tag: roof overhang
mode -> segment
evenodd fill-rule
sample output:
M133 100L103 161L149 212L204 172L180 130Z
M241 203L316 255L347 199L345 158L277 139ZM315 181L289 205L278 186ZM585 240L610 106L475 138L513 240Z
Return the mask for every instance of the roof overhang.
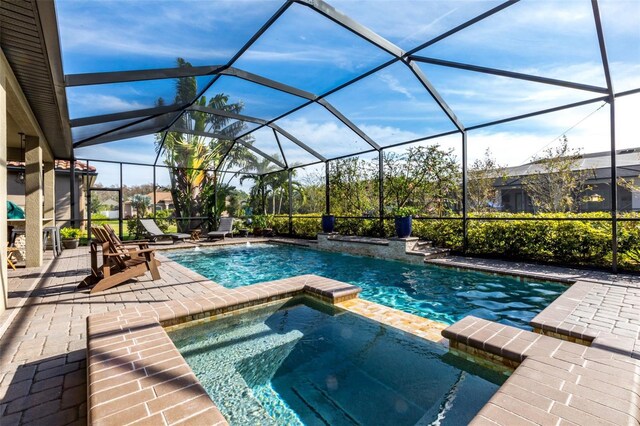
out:
M53 153L56 158L69 159L73 156L64 82L62 63L56 15L53 1L43 0L1 0L0 5L0 46Z

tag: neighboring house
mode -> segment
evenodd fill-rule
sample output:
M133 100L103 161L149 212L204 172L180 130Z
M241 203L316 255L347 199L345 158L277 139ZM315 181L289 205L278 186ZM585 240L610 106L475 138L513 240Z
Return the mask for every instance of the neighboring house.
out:
M156 191L155 196L156 210L168 210L166 209L172 210L176 207L174 207L173 199L172 195L170 191ZM154 193L150 193L146 195L151 199L153 204L154 198Z
M70 180L70 162L65 160L55 160L55 177L56 222L64 226L69 224L69 220L73 218L78 219L85 218L86 214L86 190L90 184L94 182L97 176L96 168L92 166L87 167L87 163L75 161L75 169L76 173L74 185L76 197L75 210L72 215L71 208L70 193L71 189ZM24 162L10 161L7 164L7 200L13 202L23 208L25 207ZM76 225L80 226L81 222Z
M579 211L584 212L611 210L611 159L610 152L583 154L580 159L576 161L575 171L589 171L589 177L586 183L591 188L585 192ZM533 212L533 205L530 197L523 188L522 181L525 176L543 172L545 167L536 162L507 168L504 171L506 177L495 182L495 186L499 193L497 198L504 212ZM640 158L640 147L631 149L617 150L616 162L618 178L623 178L632 184L634 188L626 188L618 185L618 211L640 211Z
M111 219L117 219L119 215L119 203L117 197L109 196L99 201L102 208L99 213L102 215L107 217ZM92 204L93 202L93 196L96 191L92 190Z

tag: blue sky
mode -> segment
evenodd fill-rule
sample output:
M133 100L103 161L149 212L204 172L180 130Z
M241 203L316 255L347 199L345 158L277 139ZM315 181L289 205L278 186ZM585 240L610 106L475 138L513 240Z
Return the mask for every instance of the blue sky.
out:
M281 5L281 1L56 0L65 74L172 67L179 55L195 65L224 64ZM605 85L589 0L541 1L525 0L418 53L422 55L601 86ZM312 11L296 3L233 66L319 94L388 60L390 56ZM382 146L453 130L453 126L404 64L395 64L326 99ZM422 64L421 69L466 126L594 97L593 93ZM527 161L580 121L568 134L570 143L586 152L608 150L608 114L606 106L595 113L599 103L584 107L472 132L469 136L470 161L482 155L487 146L503 165L515 165ZM336 0L328 3L407 51L497 4L497 1L430 1ZM640 88L640 2L633 0L600 0L600 5L616 91ZM72 88L67 92L71 118L151 107L159 96L171 101L174 84L173 80L155 81ZM328 157L368 148L367 144L318 105L311 105L279 121L281 126ZM302 99L231 77L222 77L206 94L227 93L233 102L243 101L245 114L270 119L303 103ZM78 157L146 162L154 162L153 135L77 150ZM618 147L640 146L632 127L640 102L638 94L618 102ZM271 132L258 132L255 143L271 155L278 152ZM309 155L285 140L289 162L309 162ZM202 76L197 83L203 88L210 78ZM96 129L77 129L86 133Z

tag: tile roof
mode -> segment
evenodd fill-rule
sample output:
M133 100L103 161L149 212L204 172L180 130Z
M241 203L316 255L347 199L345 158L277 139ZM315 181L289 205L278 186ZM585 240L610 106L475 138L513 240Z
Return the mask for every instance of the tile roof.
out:
M156 203L159 203L164 201L166 203L173 203L173 199L172 195L170 191L156 191ZM147 194L148 197L153 200L154 196L153 192Z
M87 163L79 161L75 161L75 171L82 171L97 172L96 167L92 166L87 167ZM70 161L66 160L55 160L55 170L70 170ZM7 167L20 168L24 168L25 163L21 161L7 161Z
M611 156L609 151L603 152L582 154L576 161L572 169L575 170L597 170L610 168L611 160ZM618 168L630 169L632 175L637 175L640 170L640 147L618 150L616 158L616 164ZM544 173L545 167L538 162L533 162L522 165L504 168L507 176L523 176L538 173Z

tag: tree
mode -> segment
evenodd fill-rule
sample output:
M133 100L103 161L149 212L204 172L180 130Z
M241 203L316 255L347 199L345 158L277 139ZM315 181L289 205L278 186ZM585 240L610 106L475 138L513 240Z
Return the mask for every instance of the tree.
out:
M490 211L496 209L497 190L495 186L496 181L499 181L505 177L505 169L497 163L496 159L492 157L490 149L488 147L483 158L476 159L470 166L468 170L467 199L469 211L479 212Z
M149 209L151 205L151 198L148 196L140 194L136 194L132 196L130 201L133 209L135 209L137 218L143 218L146 216Z
M420 212L434 214L441 216L458 203L458 197L461 184L461 173L452 150L442 150L439 145L412 147L401 154L390 152L384 153L384 184L385 202L395 208L406 207L417 207Z
M594 174L594 170L578 168L582 159L581 150L569 148L567 136L562 136L559 147L546 149L542 156L534 158L533 166L535 171L522 179L522 186L531 199L535 212L574 212L578 211L583 194L591 188L587 185L587 180Z
M255 167L263 175L247 174L240 177L240 183L250 180L254 182L253 186L249 195L249 203L254 211L266 214L271 210L270 214L282 214L282 207L288 205L289 197L297 195L303 203L305 199L305 191L303 185L299 182L293 179L297 173L296 170L292 170L292 186L293 194L289 195L289 186L288 173L286 170L278 171L277 167L269 160L263 159L256 162ZM263 204L266 211L262 211ZM275 155L276 160L280 157Z
M211 217L219 215L224 207L224 198L218 201L217 196L238 173L228 173L224 170L234 167L243 170L256 160L253 156L243 145L233 143L236 137L245 127L242 121L198 111L184 111L175 124L175 128L188 130L187 132L175 131L168 132L163 140L160 136L156 140L157 151L163 150L165 164L169 167L171 190L177 217ZM198 94L197 81L195 77L178 78L176 86L175 104L192 103ZM195 101L196 105L240 114L243 107L242 103L229 103L229 97L224 94L218 94L207 100L204 95ZM183 232L191 227L191 220L178 221L178 226ZM192 66L182 58L177 58L178 68ZM221 136L210 137L198 136L204 132ZM244 137L243 141L249 144L253 143L252 137ZM159 99L156 104L163 105L165 100ZM216 174L215 169L222 170Z
M127 226L129 235L137 239L144 235L146 231L139 221L146 216L148 211L152 203L150 197L142 194L136 194L131 197L130 201L133 209L136 209L136 216L127 220Z
M266 214L265 208L266 210L268 196L272 190L271 185L270 176L278 170L276 165L266 158L256 159L254 163L254 167L257 173L245 174L240 177L240 182L241 184L248 180L253 181L253 185L249 194L249 204L255 213Z
M133 185L122 185L122 195L125 200L136 194L146 194L153 193L154 189L152 183L145 183L147 184Z
M324 170L314 170L301 178L303 188L305 197L304 202L297 206L297 212L302 214L313 213L322 213L325 209L325 174Z
M378 210L378 195L379 191L378 180L378 171L372 162L363 160L356 157L349 157L351 158L340 159L330 162L330 167L329 182L331 201L331 210L333 214L354 215L370 215Z

